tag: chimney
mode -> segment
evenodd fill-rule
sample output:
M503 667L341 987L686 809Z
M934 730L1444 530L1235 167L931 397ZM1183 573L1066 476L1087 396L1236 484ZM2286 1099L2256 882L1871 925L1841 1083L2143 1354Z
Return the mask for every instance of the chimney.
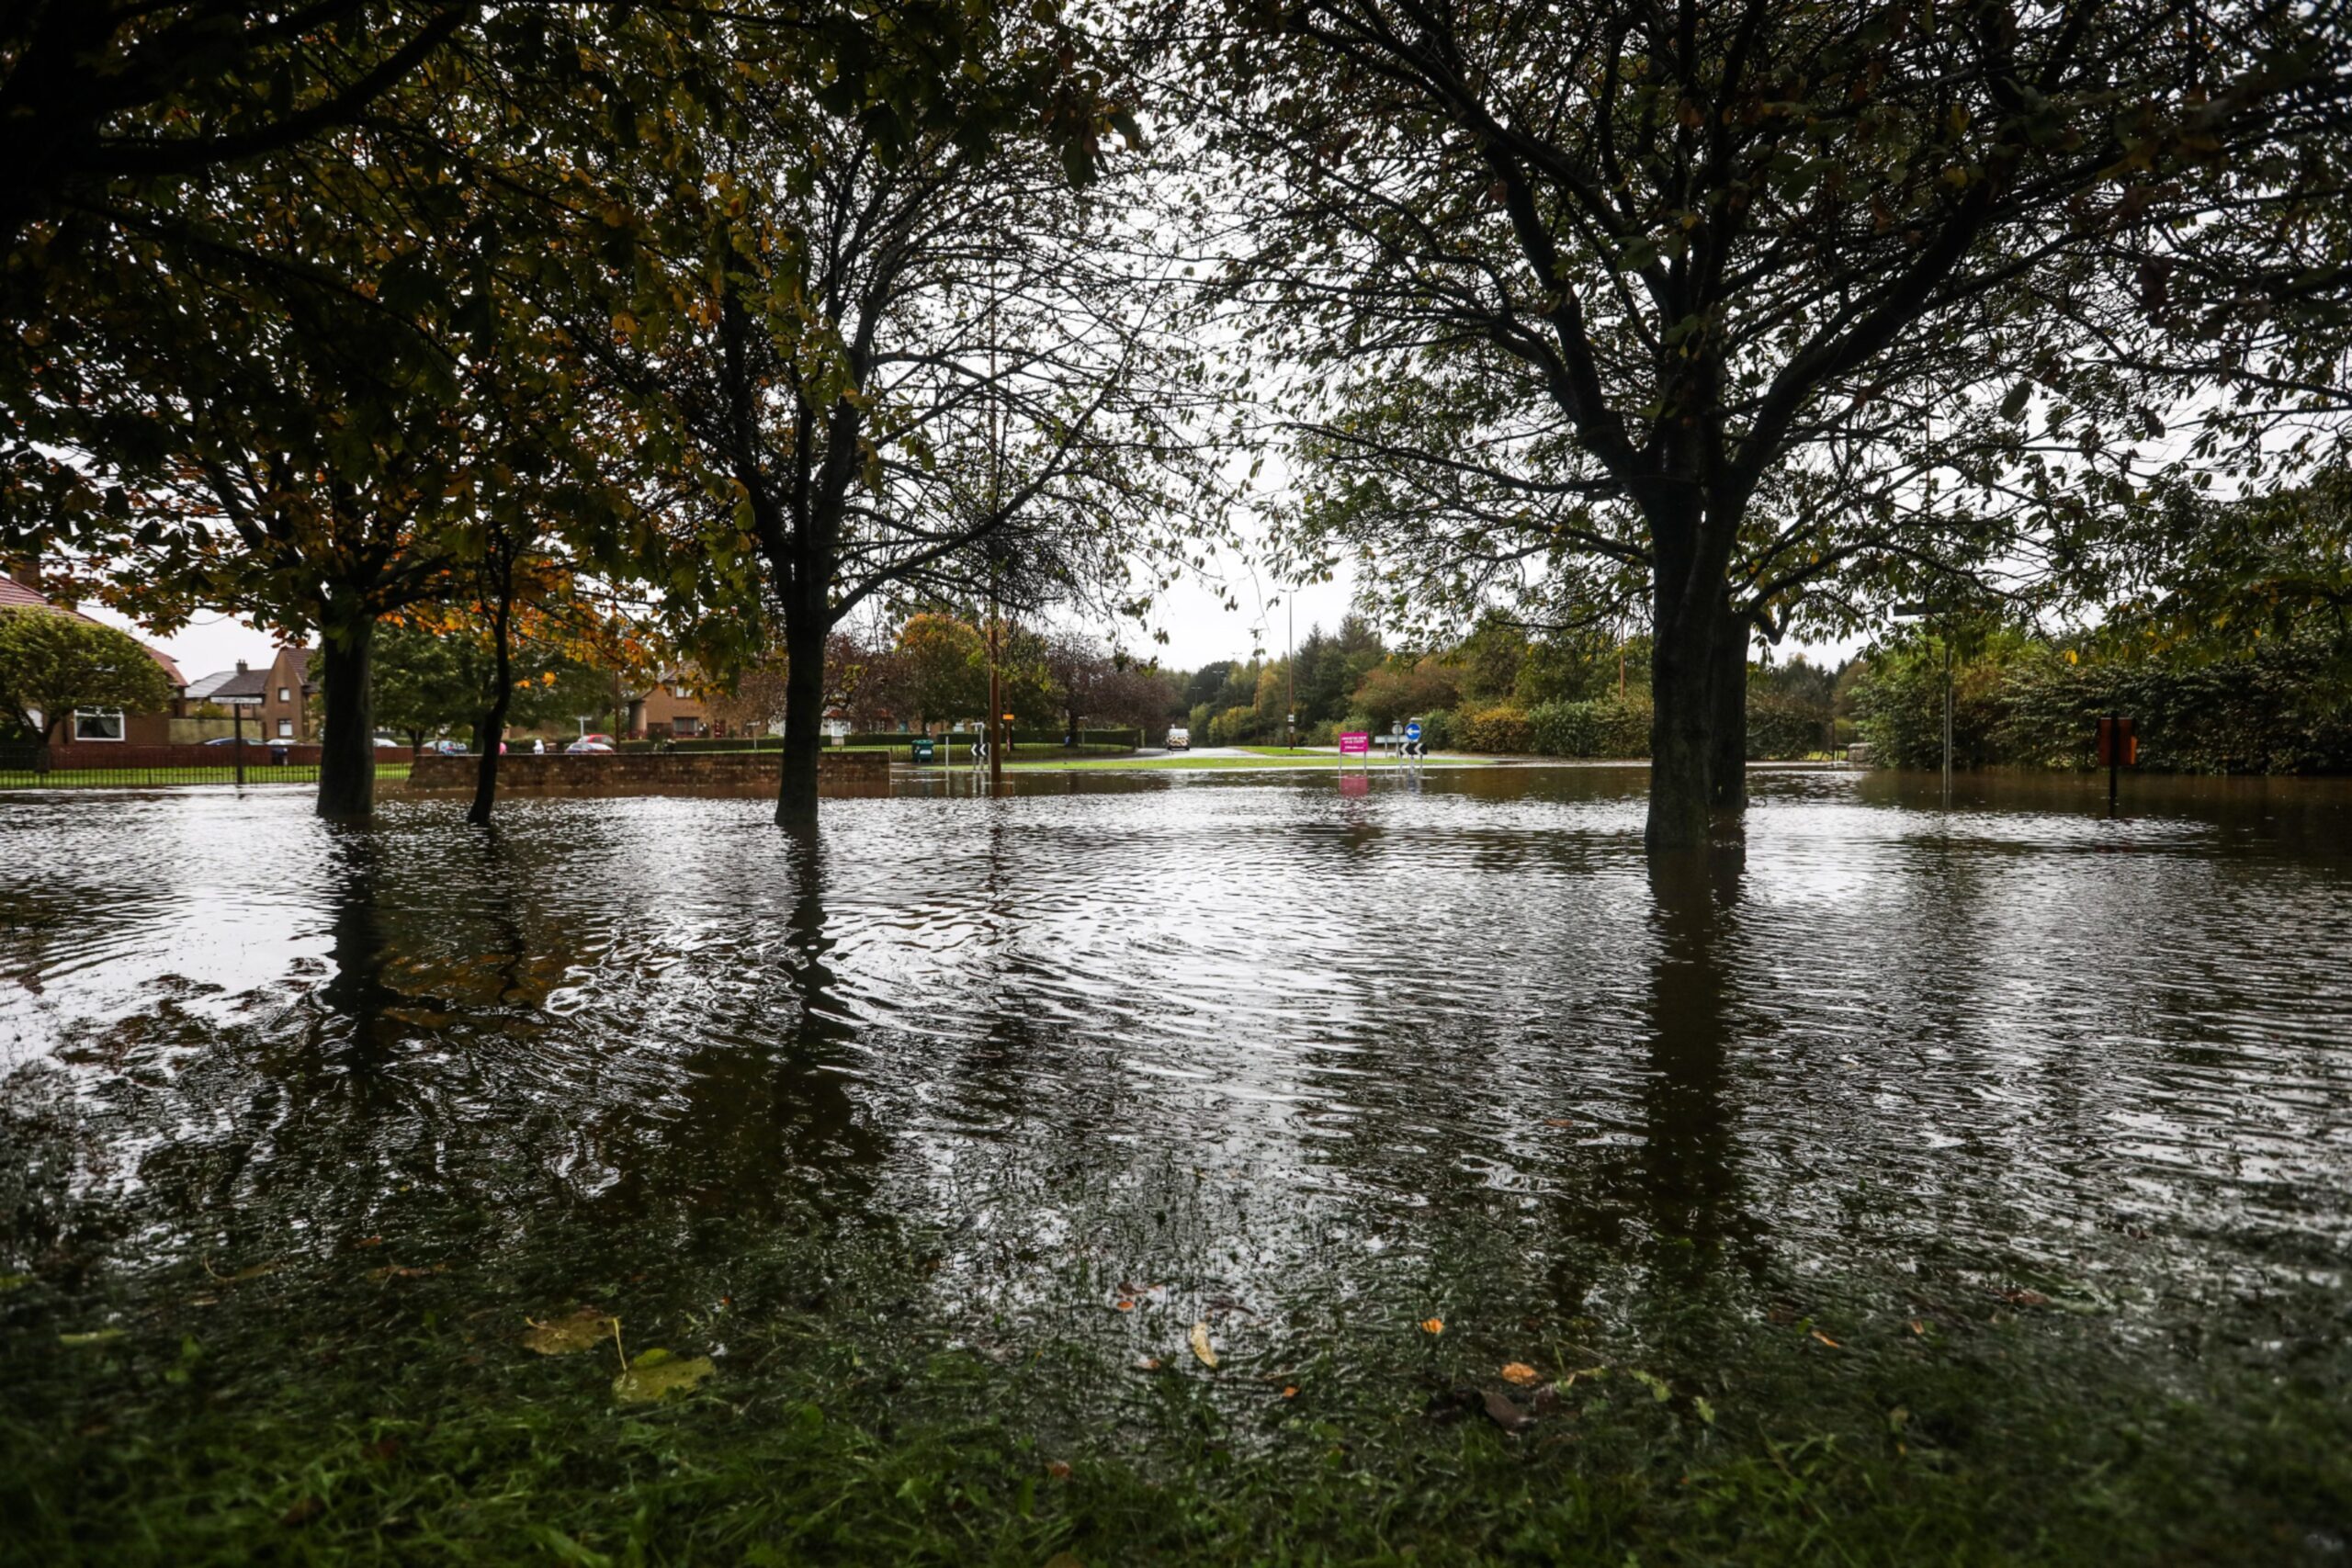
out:
M248 672L248 662L243 660L238 660L235 665L236 672L242 675Z

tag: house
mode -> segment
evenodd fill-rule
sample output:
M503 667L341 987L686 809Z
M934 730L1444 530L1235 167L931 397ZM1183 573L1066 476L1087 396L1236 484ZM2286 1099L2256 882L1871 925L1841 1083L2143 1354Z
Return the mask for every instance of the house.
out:
M683 671L662 672L644 692L626 695L625 732L628 738L692 738L714 733L707 707Z
M142 643L141 647L163 671L175 695L166 710L128 713L113 708L76 709L73 722L62 728L51 743L60 750L85 744L117 744L151 745L170 743L172 721L185 714L187 679L172 659L161 650ZM0 610L39 608L96 624L102 624L49 598L41 589L35 570L19 565L0 577Z
M233 671L208 675L186 687L187 705L207 704L240 710L247 719L246 732L256 740L301 744L315 739L307 701L317 688L308 674L314 649L281 645L267 666L257 671L240 660Z

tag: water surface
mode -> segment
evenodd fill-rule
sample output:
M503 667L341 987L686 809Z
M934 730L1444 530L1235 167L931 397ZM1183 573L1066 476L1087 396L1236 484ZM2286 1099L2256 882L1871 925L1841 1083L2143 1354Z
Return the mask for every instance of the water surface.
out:
M928 777L891 799L826 802L820 844L781 837L760 802L512 801L483 834L454 805L393 802L368 829L318 824L301 791L19 797L0 808L0 1140L10 1187L0 1268L45 1280L45 1313L135 1314L141 1279L373 1247L410 1267L460 1269L500 1313L675 1275L715 1302L768 1235L852 1227L922 1238L895 1315L942 1344L1003 1358L1075 1340L1108 1370L1182 1354L1188 1325L1210 1319L1232 1368L1290 1369L1431 1318L1503 1355L1540 1335L1623 1345L1665 1336L1657 1303L1704 1296L1752 1319L1854 1332L1920 1314L2069 1314L2067 1332L2184 1387L2212 1357L2287 1367L2345 1318L2352 1201L2352 789L2328 782L2132 780L2112 821L2098 780L1966 780L1948 810L1929 780L1833 773L1758 773L1744 855L1661 871L1640 853L1640 771L1544 766L1378 774L1035 775L993 801ZM1071 1419L1141 1399L1130 1380L1078 1371Z

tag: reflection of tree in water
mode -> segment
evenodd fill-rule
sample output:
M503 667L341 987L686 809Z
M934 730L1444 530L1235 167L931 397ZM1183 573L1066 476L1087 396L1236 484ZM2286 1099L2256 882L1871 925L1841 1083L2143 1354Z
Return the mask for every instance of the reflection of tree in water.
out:
M600 1150L617 1174L598 1205L640 1214L679 1206L691 1213L770 1220L870 1193L885 1141L851 1093L848 1053L842 1048L857 1029L842 1004L829 956L836 944L827 929L825 848L814 831L785 831L793 897L786 919L786 950L775 973L786 995L763 983L740 992L730 1010L694 1020L696 1045L682 1061L682 1084L672 1101L656 1112L607 1113Z
M1701 856L1652 856L1650 870L1657 955L1650 986L1651 1066L1642 1103L1645 1135L1638 1180L1662 1261L1682 1255L1693 1270L1705 1271L1727 1244L1752 1238L1756 1226L1743 1204L1743 1185L1736 1167L1728 1057L1734 1038L1731 974L1736 953L1736 910L1745 860L1737 849L1720 847Z

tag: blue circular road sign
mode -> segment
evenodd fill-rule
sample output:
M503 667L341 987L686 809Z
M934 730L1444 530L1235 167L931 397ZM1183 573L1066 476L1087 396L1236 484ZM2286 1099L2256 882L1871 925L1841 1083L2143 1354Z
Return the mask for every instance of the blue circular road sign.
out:
M1414 721L1408 724L1405 730L1405 734L1408 740L1417 742L1421 739L1422 728L1419 721Z

